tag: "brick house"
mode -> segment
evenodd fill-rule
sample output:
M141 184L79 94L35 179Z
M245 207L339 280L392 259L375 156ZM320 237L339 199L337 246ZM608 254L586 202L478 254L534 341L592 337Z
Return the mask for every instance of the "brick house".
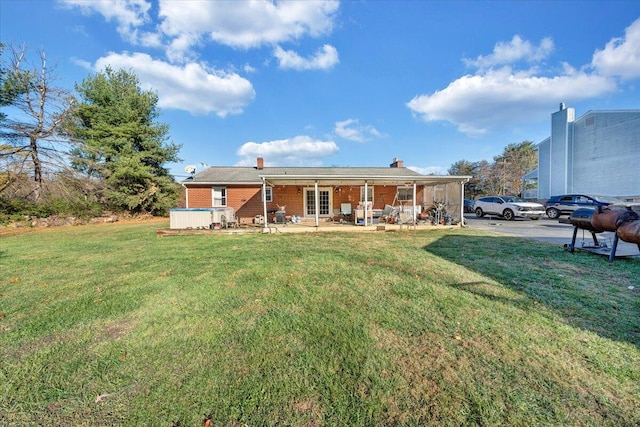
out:
M457 222L461 220L464 183L469 180L470 176L426 176L404 167L401 160L396 159L387 167L265 167L263 157L258 157L255 167L212 166L182 181L184 189L183 200L185 209L230 207L234 209L236 218L240 224L253 223L257 217L266 217L269 222L274 221L274 213L284 207L287 216L300 217L301 221L322 221L336 218L349 204L354 213L359 206L364 210L366 218L370 221L374 213L380 212L387 206L399 206L415 215L438 202L446 203Z

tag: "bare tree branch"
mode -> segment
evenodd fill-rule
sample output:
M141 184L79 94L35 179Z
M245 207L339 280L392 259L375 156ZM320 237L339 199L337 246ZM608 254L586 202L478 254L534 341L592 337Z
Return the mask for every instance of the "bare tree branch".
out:
M68 91L54 85L55 77L53 70L49 65L44 50L39 50L39 64L31 64L27 62L27 49L25 45L20 46L10 45L11 63L6 67L7 73L5 84L11 88L13 97L7 120L2 120L2 127L0 134L15 150L3 150L3 156L11 156L19 153L29 159L35 183L34 198L38 199L42 193L44 168L59 167L64 163L71 142L65 139L61 128L63 123L71 114L73 107L73 99Z

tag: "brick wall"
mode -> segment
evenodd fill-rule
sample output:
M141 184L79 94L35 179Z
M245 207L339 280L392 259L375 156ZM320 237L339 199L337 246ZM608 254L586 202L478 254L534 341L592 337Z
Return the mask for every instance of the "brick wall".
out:
M271 209L277 210L279 206L285 206L286 208L287 215L303 216L304 212L304 196L303 191L304 187L300 186L274 186L272 189L272 195L273 201L271 204ZM299 189L300 193L297 193Z
M360 200L360 186L340 186L333 194L333 207L339 209L342 203L351 203L352 208L356 208ZM373 209L383 209L387 205L393 205L395 200L395 205L400 204L395 199L397 190L397 187L392 185L374 185L374 200ZM416 189L416 203L421 206L423 198L422 193L423 188L419 185ZM411 202L404 202L405 206Z
M235 208L237 219L242 223L251 223L256 215L263 215L263 206L261 198L262 186L253 186L231 187L227 186L227 206ZM303 186L277 186L272 187L272 202L267 203L267 211L275 211L280 206L285 206L287 215L304 216L304 191L313 187ZM350 203L354 210L360 201L360 186L340 186L331 188L332 211L339 211L342 203ZM211 187L190 187L188 191L189 208L205 208L212 207L212 192ZM387 205L393 205L396 194L397 186L391 186L375 185L374 190L374 209L383 209ZM422 187L417 187L416 201L419 206L423 203ZM400 204L396 200L396 205Z
M263 207L261 197L262 186L254 186L232 187L228 186L226 194L227 198L227 206L234 208L238 220L245 223L251 223L256 215L263 215ZM197 187L189 186L188 193L189 208L207 208L212 207L212 189L210 186L204 187ZM273 203L267 203L267 210L276 210L277 206Z
M212 191L211 187L191 187L191 185L188 189L188 208L207 208L212 207Z
M262 190L262 186L258 187L227 187L227 204L236 210L236 217L240 223L252 223L256 215L263 215ZM267 203L267 209L271 209L271 203Z

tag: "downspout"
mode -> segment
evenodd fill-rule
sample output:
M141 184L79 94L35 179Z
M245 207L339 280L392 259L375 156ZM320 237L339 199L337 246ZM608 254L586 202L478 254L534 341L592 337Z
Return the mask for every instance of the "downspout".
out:
M181 183L185 190L185 208L189 209L189 207L188 189L184 183Z
M267 230L268 228L267 210L266 197L266 180L263 176L262 181L263 179L262 190L263 211L264 221L264 225L263 230Z
M319 194L318 183L316 180L314 184L315 198L315 216L316 228L319 227Z

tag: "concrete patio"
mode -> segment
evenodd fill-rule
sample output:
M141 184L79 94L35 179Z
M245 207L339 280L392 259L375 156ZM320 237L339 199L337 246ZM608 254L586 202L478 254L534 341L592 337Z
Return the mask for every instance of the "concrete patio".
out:
M199 235L249 234L253 233L274 234L297 233L336 232L391 232L425 230L440 230L460 228L461 224L451 225L432 225L430 222L420 221L416 225L410 224L389 224L381 223L364 226L355 224L350 222L321 221L317 227L313 221L303 221L297 223L275 224L277 223L261 224L243 224L235 228L209 229L164 229L156 231L158 236Z

